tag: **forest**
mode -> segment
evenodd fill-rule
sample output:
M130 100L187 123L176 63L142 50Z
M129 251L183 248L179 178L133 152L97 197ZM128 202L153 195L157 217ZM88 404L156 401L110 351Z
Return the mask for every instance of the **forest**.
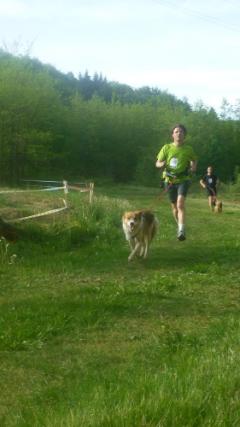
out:
M160 174L155 167L155 159L162 145L171 141L171 128L176 123L184 123L188 131L187 139L197 153L198 159L198 176L202 175L209 164L216 168L218 175L223 182L234 182L238 174L240 163L240 101L233 107L223 100L221 113L217 114L213 108L208 108L199 102L193 107L188 102L157 88L145 87L134 89L125 84L109 81L99 73L90 76L86 70L76 78L72 73L64 74L53 67L28 56L15 56L1 49L0 56L0 176L1 184L15 184L24 179L91 179L102 179L114 182L131 182L154 186Z

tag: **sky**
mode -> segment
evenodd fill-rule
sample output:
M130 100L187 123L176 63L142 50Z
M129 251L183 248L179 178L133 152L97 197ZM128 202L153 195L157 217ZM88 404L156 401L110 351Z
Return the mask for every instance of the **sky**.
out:
M219 112L224 98L233 106L240 98L240 0L234 0L61 0L0 0L0 46L17 55L28 54L44 63L50 64L64 73L72 72L76 77L86 71L92 76L96 73L101 74L109 81L116 81L136 88L147 86L165 91L181 99L187 99L192 106L201 102L207 107L212 107Z

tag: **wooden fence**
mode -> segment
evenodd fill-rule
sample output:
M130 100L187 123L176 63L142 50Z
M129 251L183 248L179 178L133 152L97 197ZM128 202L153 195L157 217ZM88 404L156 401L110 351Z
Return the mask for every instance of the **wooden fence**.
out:
M0 191L0 195L2 194L26 193L50 191L56 191L63 190L64 198L62 199L63 203L63 206L43 212L7 221L12 223L21 222L26 220L40 217L57 213L62 211L68 209L67 196L68 192L72 190L83 192L89 192L89 203L91 204L93 201L94 183L70 183L66 180L60 181L33 180L32 180L22 180L29 187L26 189L22 189L4 190ZM36 185L44 187L42 188L36 188Z

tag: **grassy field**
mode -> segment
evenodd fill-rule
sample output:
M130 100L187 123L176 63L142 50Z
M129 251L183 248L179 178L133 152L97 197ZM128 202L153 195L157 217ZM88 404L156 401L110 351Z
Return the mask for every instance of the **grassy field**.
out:
M22 224L19 228L19 239L9 244L2 238L0 242L0 301L1 305L0 324L0 383L1 387L0 408L0 426L45 427L123 427L240 426L240 420L240 278L240 204L232 199L224 200L223 214L212 214L208 209L206 198L190 194L187 201L187 241L181 242L176 241L176 227L166 197L157 198L160 190L128 186L97 188L93 205L89 207L83 195L69 193L70 209L65 213ZM160 227L147 260L127 261L129 250L121 229L121 214L125 210L151 206L158 216ZM35 206L50 207L53 202L50 195L45 199L35 196L29 200L20 200L26 214ZM18 202L14 197L1 196L1 206L5 219Z

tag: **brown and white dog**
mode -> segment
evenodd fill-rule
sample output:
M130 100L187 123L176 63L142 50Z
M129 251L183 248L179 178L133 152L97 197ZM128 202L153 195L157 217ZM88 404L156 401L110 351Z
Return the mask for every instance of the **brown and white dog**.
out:
M214 212L216 213L220 213L222 212L222 208L223 206L222 201L220 201L216 200L214 208Z
M125 212L122 217L122 224L126 239L129 243L131 251L127 261L131 261L137 254L145 259L147 257L150 243L155 235L157 230L158 221L154 214L151 210L144 209L142 210Z

